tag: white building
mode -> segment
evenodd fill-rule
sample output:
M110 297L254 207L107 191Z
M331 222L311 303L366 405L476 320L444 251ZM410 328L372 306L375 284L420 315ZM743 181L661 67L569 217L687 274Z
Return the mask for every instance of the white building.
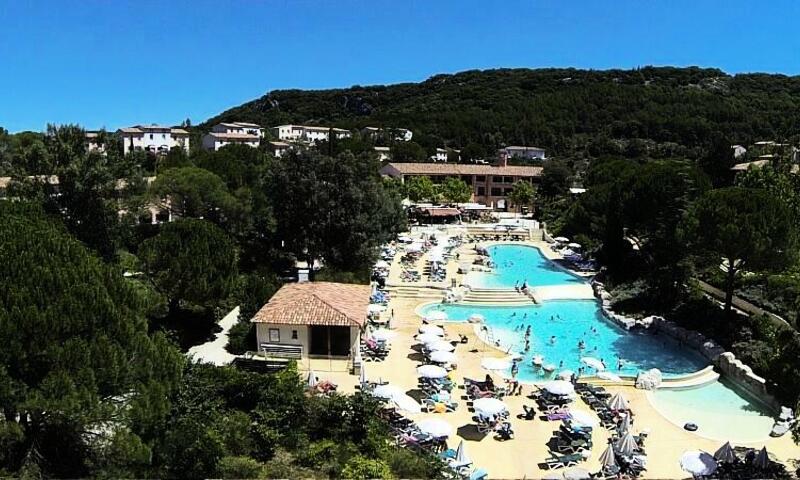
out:
M734 158L739 158L745 155L747 151L747 149L741 145L732 145L731 148L733 150L733 154Z
M154 153L164 154L168 153L171 148L176 147L183 148L187 153L189 150L189 133L185 130L178 128L174 128L152 124L153 125L139 125L131 127L119 129L117 132L123 144L123 153L127 154L135 150L142 150Z
M282 125L272 128L273 135L282 141L316 143L317 141L328 140L330 132L334 132L336 139L348 138L352 136L350 130L332 127L294 125Z
M515 157L530 159L534 159L545 160L545 150L539 147L523 146L508 146L497 151L499 156L508 159Z
M213 126L211 132L207 134L203 137L203 149L216 151L226 145L233 144L242 144L254 147L258 147L263 136L263 130L259 125L250 123L237 122L231 123L221 123Z
M391 157L390 147L376 146L374 150L378 156L379 161L383 162L384 161L390 161Z
M105 152L105 145L104 140L100 138L100 132L96 131L86 131L85 135L86 141L86 152L93 152L95 151L104 154Z
M369 127L362 128L362 135L373 139L374 140L386 132L390 133L395 141L409 141L413 138L413 133L411 130L403 128L391 128Z
M437 148L435 154L430 157L431 160L435 162L448 162L448 153L453 152L458 156L458 160L460 160L460 150L451 149L443 148Z
M269 141L269 147L271 151L276 158L280 158L288 152L293 146L289 143L281 141Z

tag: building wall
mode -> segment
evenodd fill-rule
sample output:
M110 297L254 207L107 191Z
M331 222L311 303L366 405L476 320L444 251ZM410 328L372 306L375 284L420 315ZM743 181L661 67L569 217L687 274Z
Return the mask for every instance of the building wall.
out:
M302 345L302 359L307 359L310 345L309 327L304 325L291 325L256 323L256 337L257 335L256 348L258 349L262 343L276 343L284 345ZM359 338L360 329L353 325L350 329L351 347L351 353L355 348L359 348ZM269 337L269 329L278 329L280 337L280 342L270 342ZM297 339L292 339L292 331L297 331Z

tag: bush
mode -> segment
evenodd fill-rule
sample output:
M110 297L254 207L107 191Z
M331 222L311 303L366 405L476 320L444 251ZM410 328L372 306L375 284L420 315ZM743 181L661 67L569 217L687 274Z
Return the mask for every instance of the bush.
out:
M256 338L255 325L248 320L237 322L229 331L229 339L225 349L230 353L240 355L254 348L256 344Z
M265 478L264 469L265 465L251 458L242 456L227 456L220 459L217 468L217 477L224 479L248 479Z
M388 448L383 456L385 460L389 465L394 475L398 478L440 478L444 477L445 464L435 456L421 453L419 454L406 449Z
M367 458L357 455L350 459L342 470L340 477L348 479L389 479L393 478L391 468L385 461Z

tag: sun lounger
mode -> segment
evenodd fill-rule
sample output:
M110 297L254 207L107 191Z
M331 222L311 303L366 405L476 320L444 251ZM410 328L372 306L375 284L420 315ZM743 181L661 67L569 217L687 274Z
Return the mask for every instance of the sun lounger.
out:
M574 440L567 442L563 442L563 443L559 441L556 447L557 450L562 453L576 453L591 449L593 445L591 440L580 439L582 440Z
M558 455L554 454L554 456L550 458L545 460L545 464L548 469L552 469L565 468L575 466L579 464L577 463L583 460L583 456L580 454L574 453L576 454L562 455Z
M432 399L424 399L422 405L423 410L427 412L440 413L446 413L455 411L458 407L458 403L453 401L446 402L436 401Z
M545 418L549 421L558 421L565 420L570 418L569 413L565 412L560 412L562 413L548 413Z
M473 470L466 479L469 480L484 480L489 477L488 476L488 472L482 468L478 468L478 469Z

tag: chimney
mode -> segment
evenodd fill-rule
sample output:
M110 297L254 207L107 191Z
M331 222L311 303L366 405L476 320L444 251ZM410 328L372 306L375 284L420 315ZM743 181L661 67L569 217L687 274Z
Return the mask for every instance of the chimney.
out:
M505 167L508 166L508 159L509 155L505 149L502 149L498 151L498 157L497 166L501 167Z

